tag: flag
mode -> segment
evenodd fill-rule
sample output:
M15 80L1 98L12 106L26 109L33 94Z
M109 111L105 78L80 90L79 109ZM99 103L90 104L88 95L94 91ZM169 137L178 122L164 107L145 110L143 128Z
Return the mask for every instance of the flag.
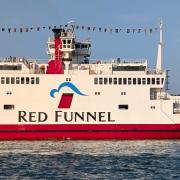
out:
M118 33L118 29L115 29L115 32Z
M8 28L8 32L10 33L11 32L11 28Z

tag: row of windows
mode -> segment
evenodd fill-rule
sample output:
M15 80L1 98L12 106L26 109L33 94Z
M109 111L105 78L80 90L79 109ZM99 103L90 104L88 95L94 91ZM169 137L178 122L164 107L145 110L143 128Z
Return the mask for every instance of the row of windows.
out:
M3 84L39 84L40 80L39 82L39 77L1 77L1 81L0 83Z
M17 70L22 70L22 66L20 65L0 65L0 70L14 70L12 71Z
M130 84L137 85L135 84L142 85L140 84L147 85L145 84L151 85L149 84L155 85L155 84L159 85L164 83L164 78L109 78L103 77L105 78L94 78L94 84L101 84L99 85L105 84L103 85L109 84L113 84L118 85L116 84L132 85Z

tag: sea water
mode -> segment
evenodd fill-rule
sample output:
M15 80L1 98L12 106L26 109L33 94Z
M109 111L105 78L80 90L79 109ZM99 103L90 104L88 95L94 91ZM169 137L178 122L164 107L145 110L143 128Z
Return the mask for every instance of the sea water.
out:
M75 141L68 140L64 141L0 141L0 179L180 179L180 140L159 140L123 141L118 140L108 141Z

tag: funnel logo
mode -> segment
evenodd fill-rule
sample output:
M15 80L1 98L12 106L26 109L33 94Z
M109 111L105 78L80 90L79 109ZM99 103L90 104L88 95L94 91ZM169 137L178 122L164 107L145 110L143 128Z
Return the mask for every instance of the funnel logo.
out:
M69 82L65 82L61 83L57 89L53 89L50 91L50 95L53 99L55 94L56 93L60 92L62 88L67 87L69 88L77 94L83 96L87 96L87 95L81 92L73 83ZM58 108L70 108L71 106L72 101L74 93L62 93L62 95L59 103Z

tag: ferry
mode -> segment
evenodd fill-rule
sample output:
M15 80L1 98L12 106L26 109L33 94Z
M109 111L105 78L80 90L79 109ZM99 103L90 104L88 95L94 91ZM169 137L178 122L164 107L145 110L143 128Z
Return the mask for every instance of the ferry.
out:
M161 21L160 26L160 39L158 46L157 60L155 69L149 69L147 60L132 60L117 58L108 61L104 60L90 61L90 56L91 42L87 40L78 41L76 38L73 27L69 25L62 28L55 28L52 30L54 34L54 39L48 38L47 45L48 47L47 52L49 59L47 63L38 62L38 59L31 59L12 57L0 59L0 140L40 140L57 139L61 140L68 139L98 140L113 139L180 139L180 95L172 95L168 93L166 88L167 80L167 72L162 67L163 29L163 25Z

